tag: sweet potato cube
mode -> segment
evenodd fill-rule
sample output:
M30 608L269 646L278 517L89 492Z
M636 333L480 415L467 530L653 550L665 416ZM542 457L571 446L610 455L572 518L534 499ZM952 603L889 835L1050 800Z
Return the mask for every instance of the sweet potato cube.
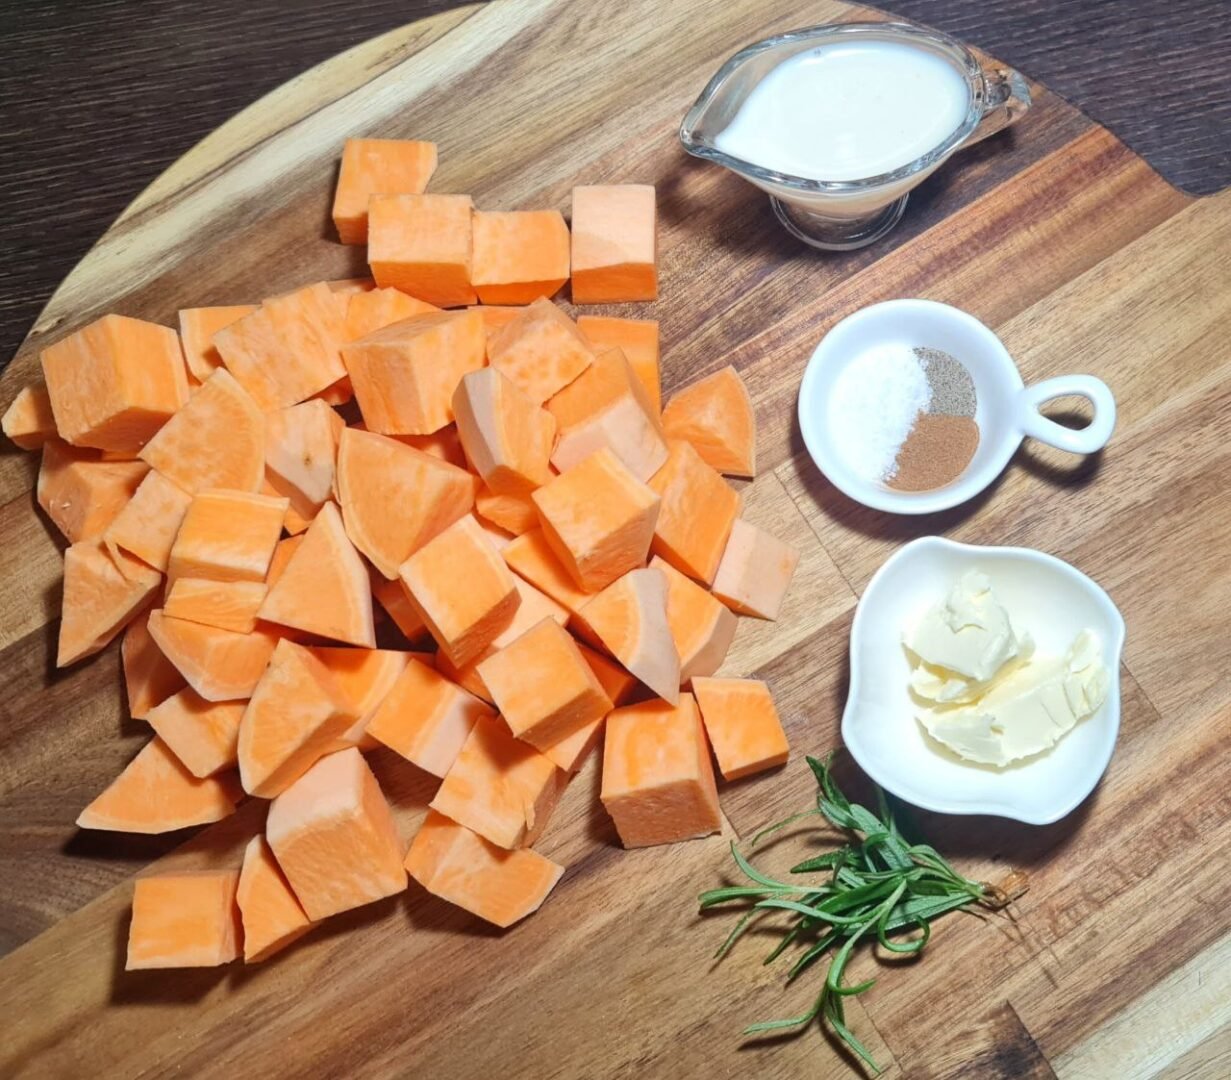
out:
M433 775L443 777L449 771L476 722L481 718L494 718L494 712L488 705L419 660L412 659L405 666L392 688L374 712L367 726L367 734Z
M259 834L251 839L245 851L236 896L243 926L243 956L245 964L261 962L292 943L308 931L312 925L281 871L265 838Z
M697 677L692 686L708 737L724 779L735 780L785 763L789 755L789 745L768 687L763 681L751 679Z
M226 369L218 369L142 450L140 458L190 494L215 488L257 492L264 478L265 417L252 399Z
M483 518L475 511L471 515L497 550L502 551L514 538L514 534L504 529L498 525Z
M452 662L461 666L477 656L511 621L521 599L509 570L500 554L469 515L450 526L404 562L399 573L412 602L438 644Z
M258 612L269 589L264 582L250 581L217 581L206 578L180 577L173 580L163 600L163 611L167 616L246 634L255 629Z
M476 303L478 298L472 284L472 201L467 195L402 194L398 195L374 195L369 203L368 257L373 276L380 287L393 287L439 307L454 307Z
M346 326L345 341L350 342L355 341L385 327L414 316L439 311L438 307L393 288L382 288L353 294L348 299L346 311Z
M179 761L197 778L206 778L236 765L239 728L246 704L242 701L208 702L189 688L184 688L151 709L147 716L150 725Z
M213 343L213 337L219 331L257 310L257 305L245 304L184 309L178 312L181 340L189 372L200 383L204 383L222 363L222 359Z
M484 521L516 537L539 527L538 513L532 500L527 496L495 493L481 485L475 497L475 513Z
M100 539L75 543L65 551L61 624L58 642L57 667L64 667L103 649L147 602L161 583L161 574L123 552L111 553Z
M564 872L564 867L529 849L506 850L491 843L478 834L434 811L429 811L408 852L405 864L412 877L431 893L498 927L505 928L536 911Z
M168 576L172 582L181 577L191 577L222 581L264 582L274 549L280 537L289 500L240 491L215 490L200 493L192 499L171 550L168 562Z
M457 429L468 460L492 493L526 497L534 489L548 482L553 475L549 465L557 424L550 413L524 395L511 381L494 368L485 368L464 375L453 396L453 411L457 421Z
M504 305L528 304L539 298L553 296L568 279L570 254L569 231L562 214L555 210L496 212L475 211L473 217L473 253L472 282L482 303Z
M528 397L537 404L543 403L570 383L593 362L594 352L573 321L563 310L547 299L538 299L525 308L487 343L487 354L491 365L507 377Z
M712 585L712 593L734 612L770 620L777 618L799 558L798 549L742 519L737 519L733 525L730 536Z
M185 686L185 681L173 664L164 656L148 631L149 612L145 611L130 621L124 633L121 646L121 655L129 713L133 719L145 719L152 708L164 701Z
M102 537L110 549L122 549L160 571L166 571L174 542L193 497L154 469L145 474L133 495L108 526Z
M413 435L397 434L390 437L404 444L464 470L469 468L457 429L456 424L451 424L429 435Z
M488 346L502 329L519 316L525 309L525 305L485 305L481 304L472 306L470 310L476 311L483 317Z
M41 351L43 373L59 437L74 445L131 453L138 452L188 399L187 372L177 333L169 328L112 313L101 318Z
M656 412L642 385L620 350L612 349L600 354L590 367L548 402L547 408L557 422L560 433L550 461L562 473L601 448L608 447L639 481L648 481L667 460L668 449Z
M496 718L478 718L431 803L431 808L466 826L506 850L531 845L543 831L562 790L565 778L552 762L534 748L514 738L503 722Z
M755 413L746 385L733 366L728 366L711 375L701 379L673 395L663 411L662 423L668 437L689 442L705 462L720 473L744 477L756 476L756 428Z
M667 615L667 579L659 569L645 568L630 571L596 596L582 608L579 616L607 650L630 672L656 694L673 705L679 700L680 666Z
M554 619L546 618L478 665L478 670L512 733L542 751L609 713L612 703L568 632Z
M160 610L150 611L148 629L158 647L197 693L210 702L250 698L273 652L279 637L260 628L245 634L169 617Z
M428 655L384 649L330 647L313 647L308 650L329 670L337 688L357 719L344 737L347 743L356 745L363 750L374 748L376 743L365 734L366 726L411 659Z
M659 514L659 496L635 477L610 450L604 447L532 493L543 527L544 536L577 585L589 593L601 590L625 573L645 563Z
M361 558L348 538L336 505L328 501L303 536L303 542L296 548L277 581L271 586L258 614L260 618L333 640L369 648L375 647L372 598L368 574Z
M597 354L616 347L621 350L644 388L656 416L661 412L660 346L658 321L615 317L580 315L576 324Z
M337 471L338 496L348 536L385 578L396 581L400 564L446 528L467 515L474 505L477 480L471 474L436 457L382 436L349 428L341 432Z
M591 304L651 300L657 297L656 197L653 185L626 185L575 186L572 199L572 299L575 304Z
M653 552L684 573L709 585L713 580L740 509L741 498L720 475L703 461L691 444L672 440L667 462L647 483L662 499L652 545Z
M402 864L402 847L388 803L359 750L352 747L324 757L272 802L265 835L279 865L307 916L314 921L399 893L406 887L406 874Z
M655 700L615 710L607 717L601 792L601 799L626 848L650 846L706 836L721 829L720 812L710 753L696 703L690 695L683 695L675 707Z
M429 435L448 425L454 420L452 400L456 388L463 376L486 365L485 338L481 316L472 311L426 313L395 323L343 347L342 351L366 428L375 433Z
M605 692L615 706L624 705L635 692L640 684L636 677L607 656L584 644L579 643L578 647L586 661L594 672Z
M241 782L249 794L270 799L288 788L322 756L349 745L344 738L359 717L325 665L305 648L285 639L278 642L268 666L256 686L244 712L238 733L238 758Z
M198 778L192 775L157 735L134 757L116 779L79 814L76 823L80 828L148 834L157 834L217 821L232 814L240 793L236 784L217 778Z
M279 541L275 548L266 577L266 585L271 588L282 575L292 556L302 543L304 538L302 534L290 536Z
M266 436L265 459L267 475L274 488L289 499L297 514L309 520L314 517L322 504L332 497L339 438L346 424L334 409L318 398L266 414Z
M101 461L93 450L73 448L57 439L49 439L43 447L36 489L38 504L70 543L92 540L103 535L134 496L149 470L145 463L138 461Z
M573 616L592 598L592 594L581 589L553 549L542 528L534 528L519 535L506 546L502 553L507 564L519 575L564 608Z
M368 239L369 202L372 195L418 194L424 191L437 166L437 145L430 141L377 139L348 139L344 147L332 211L333 221L343 244L365 244Z
M127 947L126 970L220 966L239 958L241 932L236 896L240 873L234 870L204 870L167 873L138 878L134 885L132 916Z
M41 448L47 440L56 436L57 431L47 388L43 383L24 386L13 399L4 413L0 425L4 435L21 449L34 450Z
M651 562L651 567L662 571L667 581L667 619L680 661L680 681L685 686L696 676L711 676L720 668L731 646L737 627L737 617L709 592L657 556Z
M374 570L370 576L374 597L386 614L391 618L401 634L410 642L429 636L426 626L402 585L400 579L390 581Z
M363 292L372 291L377 287L373 278L369 277L353 277L355 278L335 279L324 282L333 293L348 296Z
M263 301L259 309L221 329L212 338L224 365L263 411L294 405L320 393L347 375L338 350L345 339L345 317L340 303L325 283L321 282Z

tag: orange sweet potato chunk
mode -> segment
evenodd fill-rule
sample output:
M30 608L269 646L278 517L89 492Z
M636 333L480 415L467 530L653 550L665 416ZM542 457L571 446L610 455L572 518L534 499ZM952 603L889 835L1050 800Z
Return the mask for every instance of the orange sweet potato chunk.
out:
M525 308L487 343L487 354L491 365L507 377L536 404L541 404L564 388L593 362L594 352L573 321L563 310L547 299L538 299Z
M287 497L298 515L309 520L315 516L323 503L332 497L338 445L345 423L335 410L319 398L266 414L265 465L268 479L278 493Z
M245 634L255 630L258 612L267 593L265 582L249 581L221 581L195 577L180 577L172 580L163 602L164 615Z
M636 478L610 450L604 447L532 493L543 527L544 536L580 588L591 593L602 589L630 570L645 563L659 514L660 496Z
M187 372L177 333L166 327L120 315L106 315L45 349L40 357L58 435L71 444L136 454L188 399Z
M250 697L273 653L278 637L263 628L244 634L168 617L160 609L150 612L148 628L158 647L197 693L208 701L226 701Z
M656 414L661 412L660 343L658 321L615 317L580 315L576 324L597 354L616 347L621 350L643 386Z
M703 461L690 443L672 440L667 462L649 481L649 486L661 497L662 503L655 528L652 550L681 571L707 584L712 583L740 509L740 497L718 473Z
M768 687L763 681L751 679L699 677L693 680L693 688L707 734L723 776L728 780L735 780L785 763L789 756L789 745Z
M675 707L655 700L615 710L607 717L602 779L601 798L626 848L650 846L701 837L720 831L721 819L710 753L696 704L691 695L683 695Z
M151 726L179 761L197 778L206 778L237 765L237 748L239 728L246 704L242 701L208 702L186 687L150 710L147 718Z
M286 790L321 757L348 745L346 736L359 717L327 667L307 649L288 640L280 640L246 707L239 727L237 752L241 781L247 793L269 799Z
M367 726L367 734L433 775L443 778L452 766L476 722L481 718L494 718L494 712L488 705L419 660L411 659L405 666L390 691L376 709Z
M506 546L502 553L507 564L519 575L564 608L572 617L593 597L579 587L548 541L542 528L534 528L519 535Z
M575 304L591 304L651 300L657 297L656 197L653 185L624 184L574 187L572 202L572 299Z
M605 716L612 704L597 677L566 630L551 617L544 619L478 665L478 671L513 734L543 751Z
M429 806L502 848L509 849L530 846L543 831L562 791L565 777L550 760L529 745L514 738L500 719L479 718Z
M322 758L271 803L265 835L280 867L308 918L314 921L399 893L406 887L406 873L402 863L402 849L391 810L375 778L357 748L349 748Z
M494 368L488 367L465 375L454 392L452 405L462 446L471 465L493 494L526 497L535 488L547 483L553 475L549 463L556 431L556 422L550 413L524 395L511 381Z
M191 399L154 437L141 452L139 457L191 495L214 487L247 491L258 491L264 478L265 418L253 400L226 369L218 369L193 395Z
M236 785L224 778L199 778L192 775L157 735L134 757L116 779L79 814L76 823L79 827L97 830L155 834L217 821L233 813L240 793Z
M267 586L271 588L281 576L289 562L291 557L302 543L304 537L300 534L290 536L279 541L274 550L267 573L266 580Z
M667 619L680 661L680 681L685 686L696 676L711 676L720 668L731 646L737 627L737 617L709 592L657 556L651 562L651 567L662 571L667 581Z
M167 873L138 878L134 885L132 916L127 947L126 970L221 966L239 958L241 933L236 897L240 873L234 870L204 870Z
M668 437L689 442L705 462L720 473L743 477L756 476L756 421L752 402L744 381L731 365L701 379L673 395L663 411L662 421Z
M462 469L468 469L468 465L455 423L429 435L408 435L400 434L389 436L400 442Z
M349 342L357 340L385 327L417 315L440 311L438 307L393 288L382 288L354 294L349 297L346 312L346 327L345 340Z
M219 331L257 310L256 305L245 304L184 309L178 312L181 339L185 356L190 373L200 383L204 383L222 363L222 359L213 343L213 337Z
M483 319L487 340L489 347L496 334L520 315L524 310L524 305L481 305L473 305L470 309L479 312Z
M386 579L396 580L400 564L451 524L468 515L475 502L476 477L429 454L380 435L348 428L341 434L337 470L338 496L348 537Z
M400 321L344 346L342 351L366 428L373 433L430 435L454 421L452 399L457 385L465 375L486 365L485 336L481 317L473 311L428 313Z
M612 349L601 353L589 368L548 402L547 408L558 424L559 436L550 460L562 473L601 448L608 447L639 481L648 481L667 460L668 449L656 411L637 376L620 350Z
M564 872L563 867L529 849L509 851L492 844L481 836L434 811L429 811L408 852L405 864L412 877L431 893L498 927L505 928L536 911Z
M374 598L393 621L402 635L411 643L428 636L427 628L419 614L412 604L399 579L391 581L385 578L378 572L373 570L370 577Z
M335 295L323 281L280 296L266 299L257 310L218 331L212 340L225 366L263 411L295 405L325 390L347 375L338 350L345 339L345 315Z
M409 661L416 656L426 655L383 649L330 647L310 647L311 654L324 665L333 677L336 686L357 718L345 737L345 741L367 750L376 744L364 735L367 725L381 703L390 692Z
M100 539L73 544L65 553L62 610L56 667L64 667L101 650L118 634L154 593L161 581L161 574L122 552L113 555Z
M474 304L478 298L471 281L473 238L471 198L465 195L374 195L369 204L368 257L373 276L380 287L393 287L439 307L452 307Z
M680 666L667 615L667 581L663 572L652 567L630 571L596 596L581 610L580 617L606 648L630 672L656 694L673 705L679 700Z
M730 537L713 581L712 593L735 612L769 620L776 620L800 556L796 548L742 519L734 521Z
M474 519L468 515L449 527L407 559L400 569L400 576L413 604L442 650L454 664L463 665L478 656L511 621L521 600L508 566Z
M365 244L368 240L369 201L373 195L418 194L425 190L437 166L437 145L429 140L348 139L344 147L332 211L333 221L343 244Z
M568 279L570 254L569 231L562 214L555 210L496 212L475 211L473 217L473 251L472 282L482 304L503 305L528 304L539 298L553 296Z
M277 863L265 838L259 834L250 840L245 850L236 897L243 927L243 958L245 963L260 963L288 946L311 929L312 925Z
M218 581L264 582L274 549L280 537L289 500L247 492L218 489L199 493L192 499L171 549L167 566L169 579L174 582L183 576Z
M121 645L121 655L129 713L133 719L146 719L150 710L183 688L186 684L178 671L162 653L148 631L149 611L144 611L127 625Z
M538 529L540 523L535 505L529 497L511 494L497 494L480 485L475 498L475 513L487 524L492 525L513 536L519 536L533 529Z
M330 280L325 282L332 293L348 296L363 292L370 291L376 288L376 282L370 277L356 277L352 278Z
M57 432L49 395L46 386L40 382L23 387L12 400L0 421L0 431L21 449L34 450L41 448L47 440L56 436Z
M57 439L49 439L43 447L36 489L38 504L70 543L94 539L103 535L133 497L150 469L141 461L102 461L93 450L75 448Z
M275 584L271 586L259 613L260 618L333 640L370 648L375 646L372 596L367 571L360 556L348 538L336 505L327 501L306 533Z
M166 571L174 542L193 497L155 470L149 470L132 496L119 512L102 535L109 549L122 549L160 571Z

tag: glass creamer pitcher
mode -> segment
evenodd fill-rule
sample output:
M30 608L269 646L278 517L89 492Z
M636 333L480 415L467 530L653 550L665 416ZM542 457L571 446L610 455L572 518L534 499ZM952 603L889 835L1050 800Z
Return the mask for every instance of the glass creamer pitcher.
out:
M1021 75L1008 68L984 68L971 52L955 40L932 30L896 23L851 23L812 27L772 37L741 50L723 64L686 115L680 129L680 141L690 154L721 164L769 193L777 217L789 232L815 248L850 251L882 238L901 219L910 191L957 150L997 132L1020 117L1030 106L1030 90ZM957 125L907 162L877 174L839 179L810 178L781 171L751 159L756 153L735 154L719 145L753 92L788 59L831 45L874 46L879 43L920 51L946 64L945 77L965 90L952 117Z

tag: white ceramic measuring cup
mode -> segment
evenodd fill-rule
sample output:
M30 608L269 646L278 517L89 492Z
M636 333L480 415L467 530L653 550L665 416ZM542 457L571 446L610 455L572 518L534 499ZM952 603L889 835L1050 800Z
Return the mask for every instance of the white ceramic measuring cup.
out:
M817 346L805 370L798 399L799 422L808 451L822 473L848 497L878 510L903 514L924 514L948 509L974 497L1000 474L1026 435L1073 454L1091 454L1104 448L1115 426L1116 404L1108 385L1094 376L1081 374L1058 376L1027 386L1002 342L990 329L968 313L942 303L917 298L881 302L859 310L836 324ZM869 349L887 345L934 348L948 353L965 365L975 384L980 442L971 462L958 478L942 488L923 492L896 491L860 476L831 436L829 418L833 385L844 367ZM1047 418L1038 410L1046 401L1074 395L1090 401L1094 415L1088 426L1076 431Z

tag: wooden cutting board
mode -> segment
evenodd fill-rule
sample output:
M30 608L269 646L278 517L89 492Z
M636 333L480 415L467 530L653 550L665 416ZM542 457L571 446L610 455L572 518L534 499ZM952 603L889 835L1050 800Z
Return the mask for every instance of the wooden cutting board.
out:
M938 531L968 542L1035 546L1072 562L1106 586L1128 620L1122 740L1102 786L1069 820L1041 829L989 819L920 818L923 832L973 877L994 879L1016 866L1032 879L1011 920L953 917L940 924L921 963L886 965L861 957L852 978L882 977L849 1011L850 1023L894 1076L936 1077L1224 1076L1231 1067L1231 914L1222 886L1231 845L1231 685L1226 615L1231 589L1231 193L1197 202L1178 194L1114 138L1043 88L1020 126L957 157L919 189L890 241L852 255L817 255L785 237L761 194L721 169L686 158L674 138L680 117L720 61L744 44L785 29L869 14L824 0L702 2L499 0L413 24L305 74L222 127L144 192L64 282L0 383L0 404L35 374L40 347L109 310L172 324L179 306L247 301L312 280L361 274L363 251L333 242L327 214L342 140L354 134L432 138L441 145L434 191L469 191L484 208L567 207L574 183L637 181L658 184L663 298L627 312L661 319L666 392L731 362L744 373L759 411L761 476L745 490L747 515L803 549L791 596L777 624L744 620L727 669L772 683L797 756L785 771L724 788L725 836L664 848L623 852L598 804L595 762L573 782L542 847L569 870L541 913L503 935L411 888L406 894L335 919L264 967L126 974L122 966L132 877L149 866L235 864L244 839L262 823L261 803L197 835L147 838L77 832L72 821L149 734L125 716L115 649L64 672L53 669L62 545L33 507L34 456L0 455L0 946L0 1075L113 1075L531 1077L847 1076L849 1065L820 1033L748 1047L737 1036L744 1022L802 1011L815 989L760 966L760 941L715 968L708 958L729 923L695 915L695 894L728 874L727 841L810 803L813 784L801 758L837 747L850 616L869 575L905 539ZM853 506L824 482L805 455L793 411L803 363L831 323L870 301L920 295L961 305L1000 332L1028 380L1080 369L1103 377L1119 397L1120 427L1104 454L1080 461L1029 444L993 489L971 504L931 519L894 518ZM373 763L409 837L433 791L425 775L381 753Z

